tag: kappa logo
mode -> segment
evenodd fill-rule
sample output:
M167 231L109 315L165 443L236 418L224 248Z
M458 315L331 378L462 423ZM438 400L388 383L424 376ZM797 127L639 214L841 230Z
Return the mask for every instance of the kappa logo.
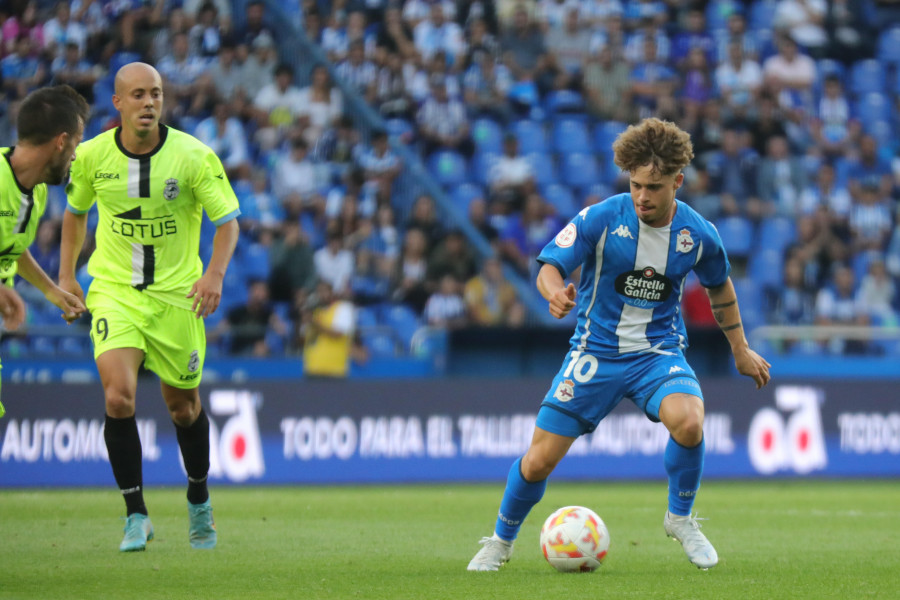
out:
M685 370L684 369L677 365L675 365L670 368L668 372L670 374L678 372L682 372Z
M611 233L623 238L634 239L634 238L627 225L619 224L617 228Z

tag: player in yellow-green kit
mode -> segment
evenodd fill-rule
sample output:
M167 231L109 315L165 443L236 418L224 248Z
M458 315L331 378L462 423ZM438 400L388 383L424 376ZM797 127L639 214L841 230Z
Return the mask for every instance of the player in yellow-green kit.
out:
M47 184L57 185L64 182L74 159L76 146L80 143L89 110L87 102L71 87L63 85L35 90L22 101L17 118L18 143L13 147L0 149L0 314L7 330L16 330L25 318L25 305L12 286L15 274L19 274L43 293L47 299L63 311L63 318L70 322L82 314L85 308L81 300L58 287L33 258L28 249L33 241L47 202ZM0 402L0 418L6 412Z
M86 233L87 213L96 202L99 218L96 233L96 247L87 266L93 279L85 302L92 315L91 339L105 397L106 416L104 436L113 473L126 502L127 518L121 551L144 550L154 531L143 499L142 450L135 419L135 399L139 367L142 363L160 377L162 395L173 421L188 478L189 540L193 548L214 548L217 538L206 484L210 462L209 422L198 393L205 356L206 343L203 319L217 309L221 298L223 279L238 239L238 202L218 157L197 139L160 123L163 103L163 85L158 71L145 63L131 63L122 67L115 76L113 103L121 117L121 126L80 145L68 188L68 209L64 215L61 246L60 286L80 297L83 293L75 278L76 261ZM216 226L212 256L204 272L198 252L203 211Z

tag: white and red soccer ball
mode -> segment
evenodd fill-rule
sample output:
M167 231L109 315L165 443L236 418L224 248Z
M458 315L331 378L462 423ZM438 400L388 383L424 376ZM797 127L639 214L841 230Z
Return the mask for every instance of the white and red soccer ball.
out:
M608 530L600 517L590 509L579 506L567 506L557 510L548 517L541 529L540 542L543 555L550 564L560 572L588 572L596 570L601 564L608 552L610 542Z

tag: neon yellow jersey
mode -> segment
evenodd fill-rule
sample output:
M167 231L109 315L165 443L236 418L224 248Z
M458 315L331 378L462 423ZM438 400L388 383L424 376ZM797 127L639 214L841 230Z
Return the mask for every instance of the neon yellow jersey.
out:
M240 215L239 205L220 160L211 149L192 136L160 124L160 143L153 151L142 155L131 154L121 145L119 128L105 132L79 146L71 170L71 179L67 189L69 211L84 215L96 201L99 217L96 235L96 248L89 261L88 272L95 279L130 285L170 304L189 308L194 300L184 298L201 274L203 266L198 254L203 210L217 227Z
M40 184L29 190L22 187L16 178L9 161L14 148L0 148L0 223L0 279L9 279L17 273L17 261L34 241L39 221L45 211L47 199L47 188L45 184Z

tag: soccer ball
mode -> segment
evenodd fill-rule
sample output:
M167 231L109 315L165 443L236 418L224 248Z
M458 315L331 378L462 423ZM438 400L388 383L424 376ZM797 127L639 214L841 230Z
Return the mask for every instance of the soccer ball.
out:
M549 516L542 527L540 535L541 548L544 556L549 563L560 572L591 572L598 568L606 556L610 542L608 530L600 517L590 509L579 506L568 506L559 509Z

